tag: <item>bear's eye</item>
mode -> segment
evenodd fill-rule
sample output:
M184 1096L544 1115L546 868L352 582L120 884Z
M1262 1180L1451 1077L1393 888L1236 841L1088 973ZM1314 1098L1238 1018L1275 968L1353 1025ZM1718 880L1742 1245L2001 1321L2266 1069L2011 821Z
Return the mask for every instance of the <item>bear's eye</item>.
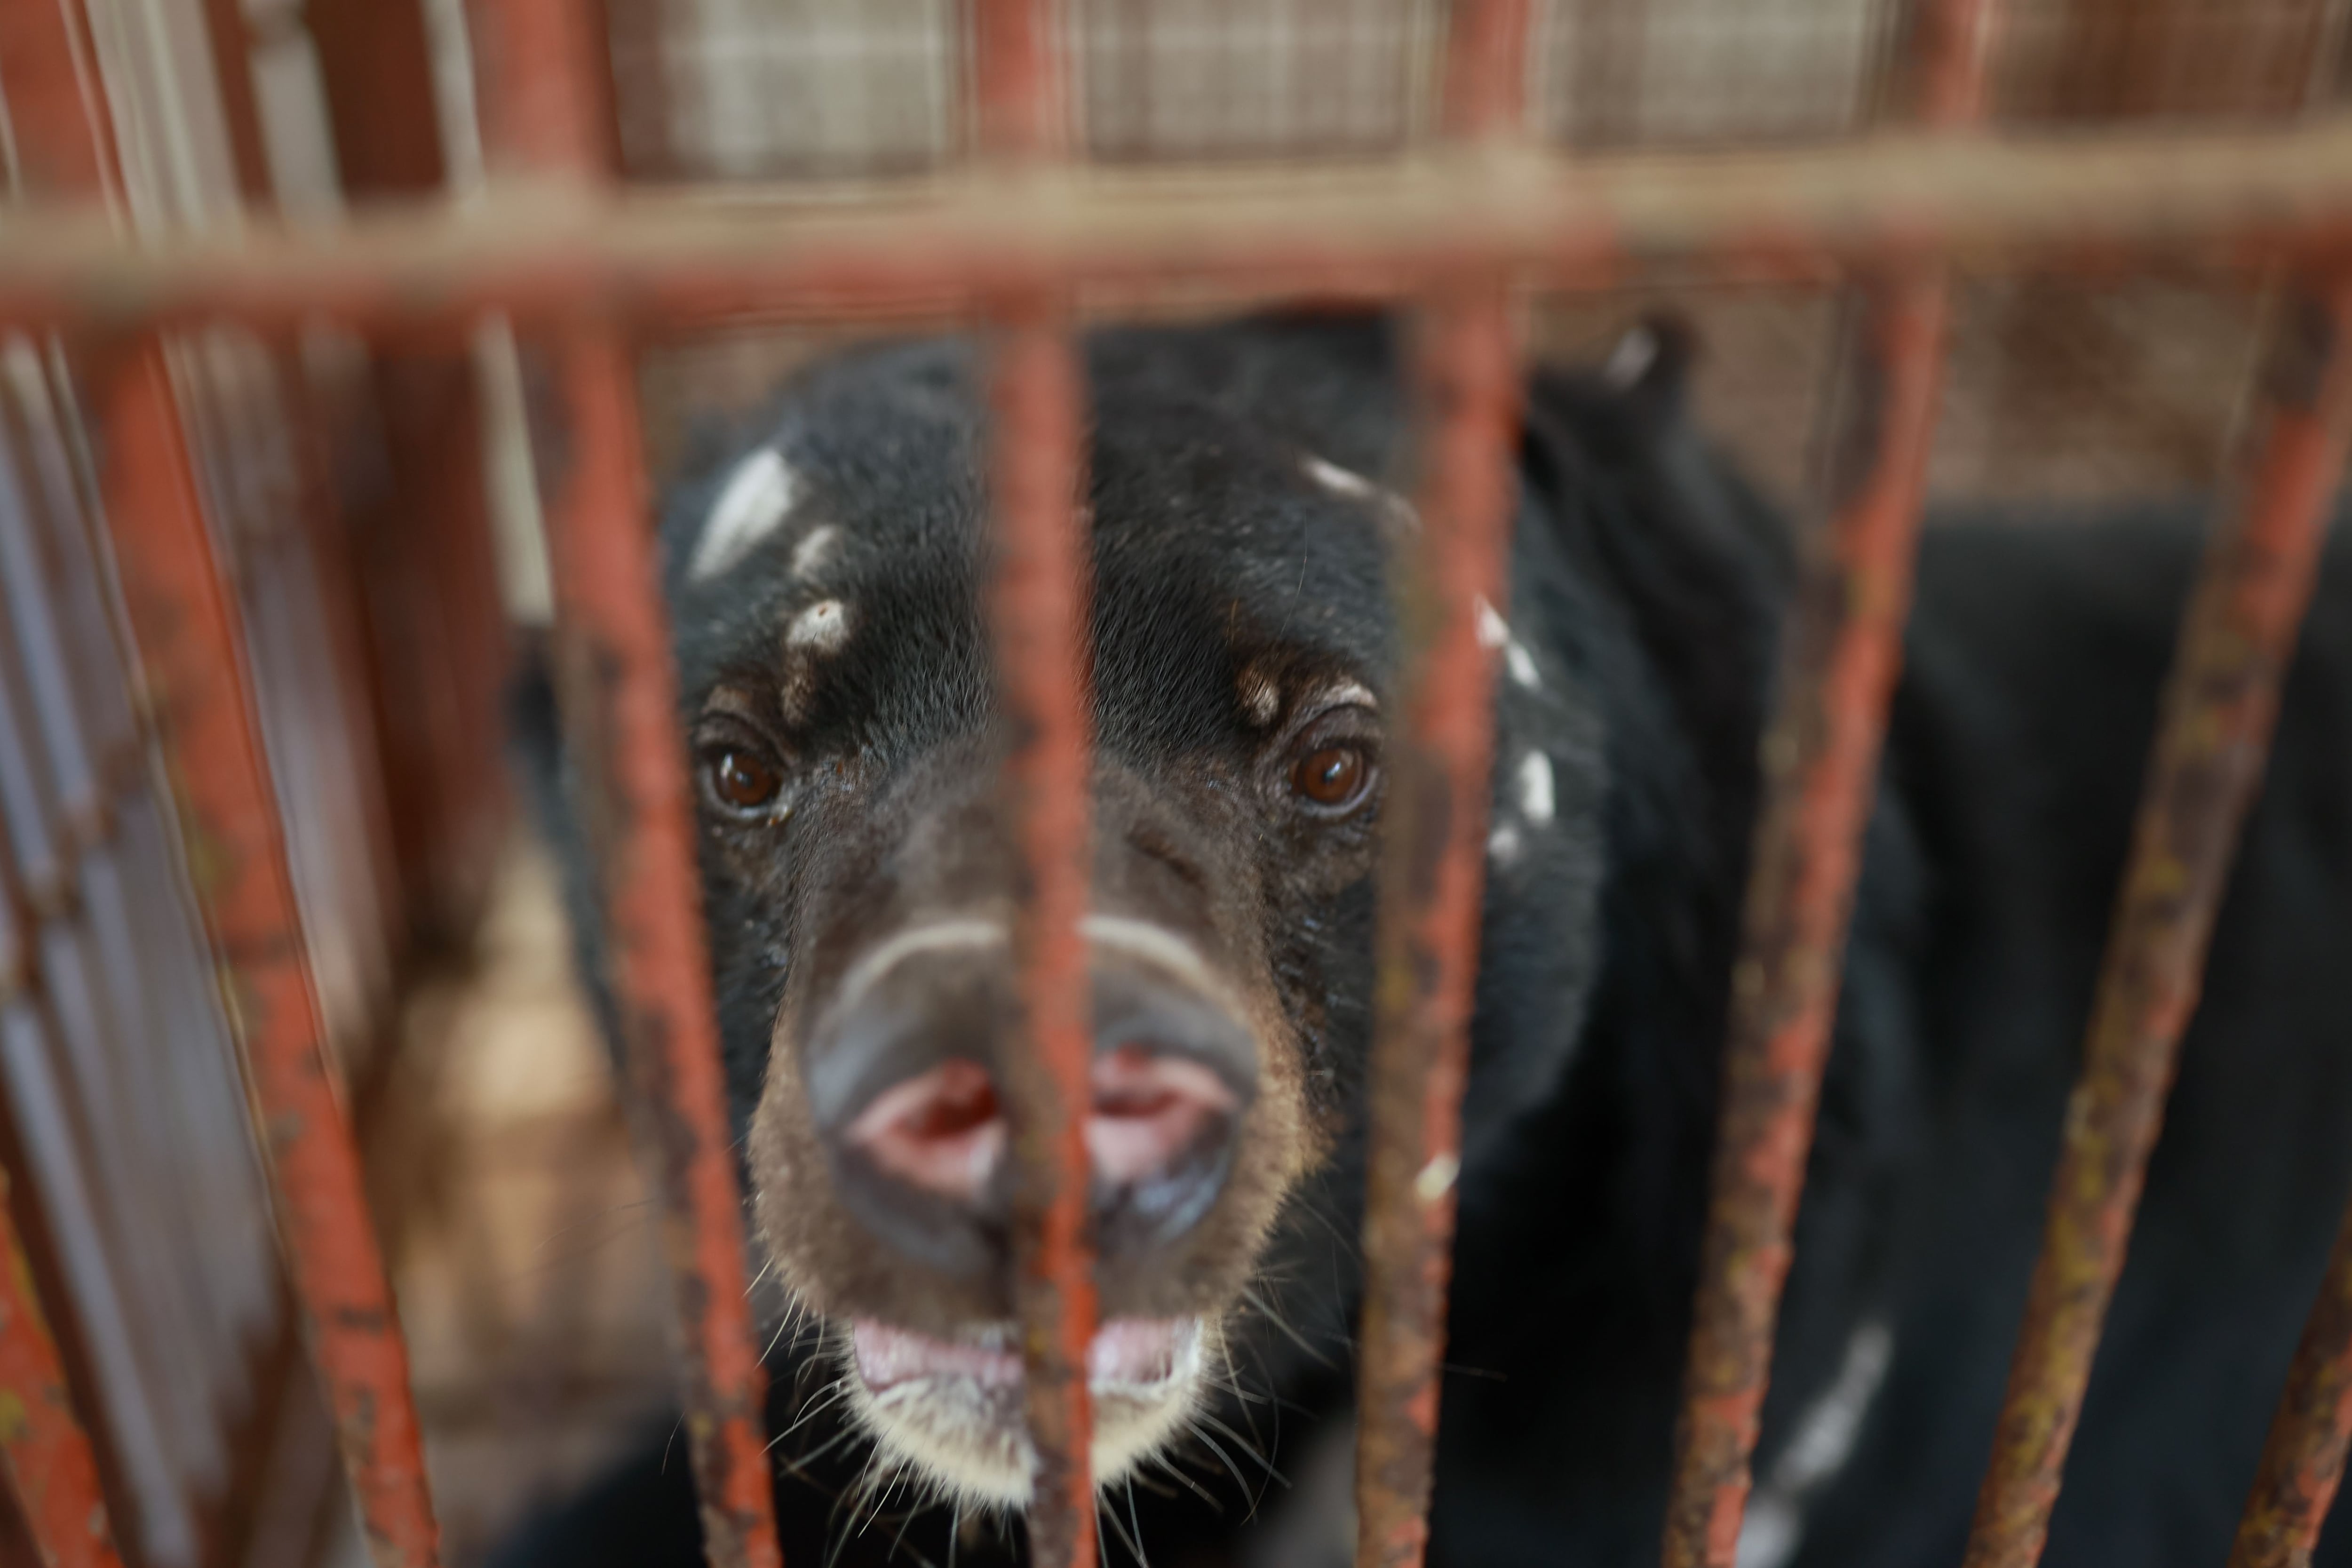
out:
M1323 745L1301 758L1292 769L1291 784L1293 794L1319 814L1339 815L1355 808L1367 795L1373 771L1370 759L1361 748L1351 744Z
M706 750L701 757L705 784L713 800L724 812L741 816L757 816L768 814L782 792L783 780L780 772L759 755L739 745L716 745Z

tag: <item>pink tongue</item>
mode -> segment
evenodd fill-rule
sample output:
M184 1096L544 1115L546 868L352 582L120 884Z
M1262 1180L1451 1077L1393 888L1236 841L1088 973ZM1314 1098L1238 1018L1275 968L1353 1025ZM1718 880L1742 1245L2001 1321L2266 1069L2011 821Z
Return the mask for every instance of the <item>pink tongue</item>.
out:
M1023 1377L1020 1357L1012 1351L944 1341L861 1319L852 1324L852 1347L858 1373L869 1389L878 1391L919 1378L961 1375L990 1387L1016 1386ZM1177 1324L1171 1320L1117 1319L1101 1326L1088 1349L1087 1370L1090 1383L1150 1384L1168 1377L1174 1368Z

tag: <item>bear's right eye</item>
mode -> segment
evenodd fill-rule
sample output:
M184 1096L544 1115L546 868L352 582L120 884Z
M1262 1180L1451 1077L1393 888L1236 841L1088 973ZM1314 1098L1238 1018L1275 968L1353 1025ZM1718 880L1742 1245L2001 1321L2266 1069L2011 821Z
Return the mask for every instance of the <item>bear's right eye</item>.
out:
M738 816L755 817L770 814L782 789L782 773L756 753L739 746L722 745L709 748L703 753L703 770L708 791L720 809Z

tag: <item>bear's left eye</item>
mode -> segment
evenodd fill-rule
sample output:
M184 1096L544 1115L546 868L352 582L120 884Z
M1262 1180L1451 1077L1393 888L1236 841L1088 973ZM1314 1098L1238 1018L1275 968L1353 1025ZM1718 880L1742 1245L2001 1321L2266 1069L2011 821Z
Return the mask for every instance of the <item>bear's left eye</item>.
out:
M1342 815L1360 805L1369 792L1373 772L1372 763L1363 749L1352 744L1327 744L1301 757L1293 767L1290 783L1293 794L1319 815Z

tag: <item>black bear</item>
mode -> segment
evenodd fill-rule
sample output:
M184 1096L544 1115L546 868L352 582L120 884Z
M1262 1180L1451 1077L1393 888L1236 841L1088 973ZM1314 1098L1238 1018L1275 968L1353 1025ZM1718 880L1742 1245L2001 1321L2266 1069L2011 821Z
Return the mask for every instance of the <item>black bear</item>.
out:
M1352 1321L1375 858L1397 648L1386 573L1412 515L1410 412L1391 323L1313 316L1087 336L1096 878L1087 921L1097 1042L1087 1141L1105 1324L1091 1351L1101 1535L1110 1562L1303 1565L1349 1561ZM996 782L1005 740L985 630L986 401L980 346L943 340L845 354L798 375L756 427L669 494L660 533L700 811L701 874L753 1251L772 1292L776 1500L793 1563L1018 1562L1029 1466L1010 1336L1004 1133L992 1076L1013 1007L1005 947L1016 868ZM1438 1564L1648 1564L1658 1550L1767 693L1794 573L1786 527L1687 419L1684 336L1652 323L1600 372L1529 378L1507 604L1491 606L1497 745L1431 1559ZM2126 516L1990 517L1931 524L1862 882L1740 1561L1744 1566L1957 1563L1986 1456L2158 700L2207 508L2192 502ZM2219 1563L2352 1174L2352 551L2329 552L2234 879L2048 1548L2053 1564ZM657 1431L644 1458L514 1542L508 1564L698 1563L690 1481ZM577 788L542 689L523 722L551 830L578 870ZM594 910L574 896L593 976Z

